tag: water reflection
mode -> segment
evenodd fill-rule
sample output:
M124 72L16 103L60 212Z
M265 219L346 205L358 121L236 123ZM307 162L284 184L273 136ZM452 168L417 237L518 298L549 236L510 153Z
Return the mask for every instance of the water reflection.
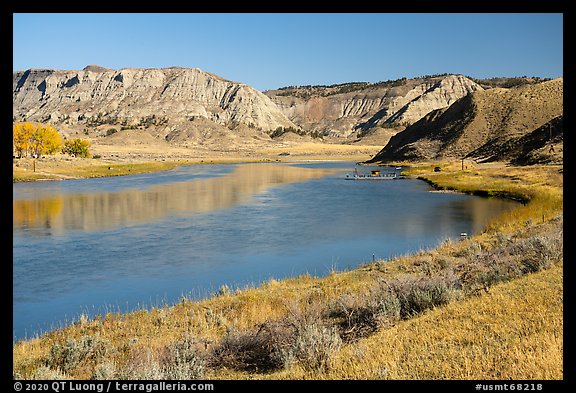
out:
M127 189L116 192L88 193L84 194L58 194L49 198L13 200L13 231L17 232L25 229L33 233L56 234L72 229L91 231L136 224L158 219L171 214L208 212L248 202L254 195L280 184L299 182L321 177L331 172L329 169L315 168L306 168L273 164L247 164L236 167L233 172L221 177L183 182L155 185L143 190Z
M471 233L476 234L481 233L489 223L493 219L499 215L509 211L514 208L518 207L517 202L494 198L487 198L478 197L474 198L467 198L453 203L454 219L462 219L466 217L469 217L471 228Z

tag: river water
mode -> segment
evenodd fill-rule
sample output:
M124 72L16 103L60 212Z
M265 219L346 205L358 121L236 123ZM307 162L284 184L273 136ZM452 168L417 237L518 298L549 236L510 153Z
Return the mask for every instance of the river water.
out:
M13 184L13 339L28 337L75 320L82 313L92 316L110 311L124 311L175 302L183 295L196 298L206 297L225 284L232 288L258 284L271 278L283 278L303 274L324 275L333 270L349 269L376 258L387 258L433 247L448 238L457 239L461 232L474 233L481 231L489 219L516 206L515 202L450 193L436 193L424 182L416 180L356 181L345 180L345 174L353 172L353 164L345 162L310 162L293 164L192 165L158 173L108 178ZM371 167L361 167L359 171L369 171Z

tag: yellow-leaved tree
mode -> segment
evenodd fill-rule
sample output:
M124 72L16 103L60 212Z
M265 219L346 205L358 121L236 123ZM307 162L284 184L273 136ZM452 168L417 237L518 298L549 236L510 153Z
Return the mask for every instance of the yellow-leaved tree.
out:
M36 130L32 136L32 154L38 156L46 154L52 155L60 151L62 146L62 139L56 129L49 125L44 126L44 125L39 124Z
M15 123L13 126L13 143L14 149L18 157L26 157L29 153L32 136L36 128L32 123L26 122L24 123Z
M88 158L91 157L91 153L88 151L91 145L89 141L82 139L76 138L72 140L66 140L62 149L62 152L76 157Z
M19 157L25 157L29 154L35 157L48 154L52 155L60 151L62 146L62 139L57 130L50 125L44 125L40 124L36 125L28 122L23 123L15 123L13 126L13 143L14 149Z

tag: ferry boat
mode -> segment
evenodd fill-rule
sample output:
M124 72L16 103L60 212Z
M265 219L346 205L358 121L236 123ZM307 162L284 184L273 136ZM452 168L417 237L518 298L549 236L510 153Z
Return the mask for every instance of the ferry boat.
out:
M379 170L373 170L369 173L365 173L363 174L359 173L355 167L354 174L347 174L345 179L350 180L389 180L404 179L406 176L400 175L396 172L383 173Z

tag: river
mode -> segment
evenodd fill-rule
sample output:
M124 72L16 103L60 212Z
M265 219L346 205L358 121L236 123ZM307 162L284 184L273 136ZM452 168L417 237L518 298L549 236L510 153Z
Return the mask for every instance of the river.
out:
M353 164L346 162L306 162L290 164L224 164L184 166L170 171L121 177L13 184L13 335L15 340L60 327L78 318L82 313L90 316L176 302L182 295L199 299L208 296L225 284L232 288L256 285L271 278L279 279L306 273L321 276L333 270L350 269L376 258L388 258L435 246L446 239L458 239L461 232L474 233L481 231L489 219L516 206L515 202L451 193L436 193L427 183L416 180L349 181L344 176L353 171ZM371 167L361 167L359 171L369 171Z

